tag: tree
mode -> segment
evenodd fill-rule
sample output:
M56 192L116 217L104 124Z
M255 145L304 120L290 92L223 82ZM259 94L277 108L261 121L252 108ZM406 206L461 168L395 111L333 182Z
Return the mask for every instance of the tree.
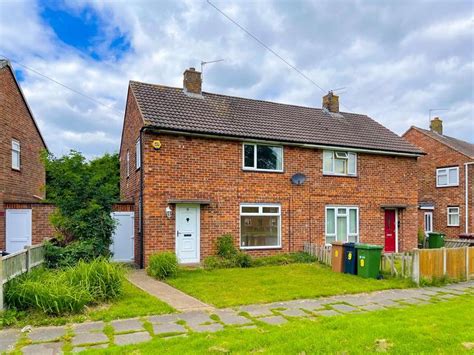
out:
M92 250L93 256L108 255L112 236L115 226L111 215L113 202L119 200L119 160L117 154L106 154L101 157L88 161L80 152L72 151L67 155L57 158L50 154L44 154L44 160L46 171L46 197L48 201L54 203L57 209L51 218L51 222L57 231L56 246L65 247L75 243L86 245L88 252Z

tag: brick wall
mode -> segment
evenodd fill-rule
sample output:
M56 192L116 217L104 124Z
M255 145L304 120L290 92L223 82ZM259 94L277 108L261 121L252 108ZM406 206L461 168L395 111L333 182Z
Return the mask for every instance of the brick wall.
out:
M44 197L45 170L40 158L40 153L45 147L9 68L5 67L0 70L0 183L0 246L5 245L5 213L3 201L37 201ZM21 171L11 169L11 143L12 139L19 140L21 147Z
M238 247L240 222L239 203L281 203L282 221L282 248L278 250L262 250L248 251L254 255L265 255L271 253L302 250L305 240L324 244L325 218L325 205L358 205L360 217L359 230L360 241L384 245L384 211L380 205L406 205L406 209L400 209L398 215L400 223L399 236L400 250L408 250L416 247L417 217L417 193L416 158L358 154L358 177L322 176L322 150L284 146L284 173L251 172L242 170L242 146L240 142L215 139L192 138L181 136L159 135L146 133L143 140L144 204L145 262L151 253L166 250L175 251L175 205L172 219L165 218L165 210L168 199L209 199L211 204L201 206L201 259L214 253L216 238L225 233L231 233ZM290 183L291 176L297 172L304 173L308 178L303 186L295 186ZM152 148L152 140L161 140L162 146L159 151ZM122 177L125 197L131 197L130 190Z
M419 201L431 201L435 203L435 207L433 213L433 230L445 233L450 238L454 238L465 231L465 172L464 163L469 162L471 159L466 156L413 128L404 135L404 138L421 148L427 154L419 158L417 173L419 180ZM449 187L436 187L436 169L442 167L449 167L452 166L459 166L459 186ZM474 232L474 166L469 166L469 186L470 232ZM460 206L460 225L457 227L447 226L447 210L448 206ZM420 210L419 215L420 227L423 226L423 217L424 211Z

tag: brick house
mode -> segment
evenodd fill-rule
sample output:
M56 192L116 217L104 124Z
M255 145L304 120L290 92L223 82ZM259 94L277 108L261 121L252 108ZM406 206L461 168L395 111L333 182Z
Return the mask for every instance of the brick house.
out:
M121 193L123 200L135 202L135 260L143 268L151 254L160 251L175 251L181 263L196 263L215 253L215 244L218 236L228 233L233 235L236 247L255 256L302 250L305 241L322 244L336 240L368 242L385 246L386 251L408 250L417 246L417 158L423 152L365 115L339 112L338 97L331 92L324 97L322 109L289 105L201 92L201 74L192 67L184 72L183 89L130 81L120 149Z
M11 252L21 249L26 245L39 243L46 236L52 235L52 228L49 223L48 217L55 207L44 203L45 168L40 159L40 153L47 148L36 123L15 76L13 69L8 61L0 59L0 193L0 250Z
M444 232L449 238L455 238L464 233L474 233L474 144L469 143L443 134L443 128L442 119L435 118L431 122L429 131L413 126L402 136L427 153L419 159L418 171L419 175L419 225L424 229L425 233L432 231Z

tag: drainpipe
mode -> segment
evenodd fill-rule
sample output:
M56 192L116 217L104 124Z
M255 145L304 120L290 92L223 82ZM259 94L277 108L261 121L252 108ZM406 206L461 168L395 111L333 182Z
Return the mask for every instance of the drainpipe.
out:
M468 234L469 232L469 195L468 190L469 186L468 181L468 166L474 164L474 162L469 162L464 164L465 170L465 233Z
M144 207L143 190L144 170L143 159L144 155L143 140L142 138L145 127L141 127L139 139L140 139L140 186L139 199L140 207L139 205L140 211L140 231L139 254L139 265L140 269L144 269L144 221L143 223L144 217L144 212L143 205Z

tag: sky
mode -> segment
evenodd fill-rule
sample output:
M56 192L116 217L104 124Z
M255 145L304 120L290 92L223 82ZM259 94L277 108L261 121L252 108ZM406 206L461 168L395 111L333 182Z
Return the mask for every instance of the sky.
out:
M200 62L221 59L225 61L204 66L203 91L320 108L323 94L330 89L345 88L336 92L340 96L341 110L366 114L398 134L403 134L412 124L426 129L429 124L429 109L447 109L431 113L444 119L444 133L474 143L474 2L469 0L423 1L404 0L392 1L309 0L263 1L211 0L214 4L314 81L322 90L290 68L203 0L171 1L162 0L132 1L42 1L0 0L0 54L11 60L18 79L50 151L58 157L71 149L78 150L90 158L119 150L128 81L132 80L181 87L183 70L189 67L200 68ZM35 70L93 99L89 99L63 87L23 67L19 63Z

